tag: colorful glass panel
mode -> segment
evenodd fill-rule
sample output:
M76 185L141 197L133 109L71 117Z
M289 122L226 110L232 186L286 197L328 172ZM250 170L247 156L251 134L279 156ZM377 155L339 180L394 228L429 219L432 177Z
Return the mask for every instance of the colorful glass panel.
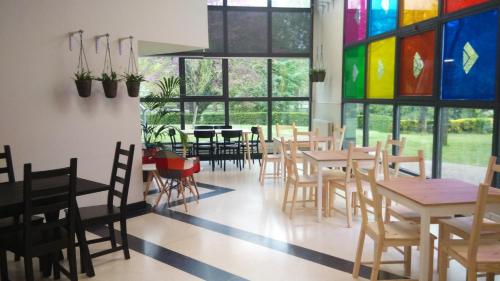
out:
M395 29L397 20L397 6L398 0L371 0L371 3L369 19L369 35L372 36L384 33Z
M345 44L353 43L365 39L366 35L366 23L367 1L365 0L348 0L345 13L344 34L344 40Z
M344 55L344 97L352 99L361 99L364 97L365 83L365 63L366 45L361 45L356 47L350 48L345 50Z
M435 31L427 31L427 32L404 38L401 41L399 88L400 94L403 96L431 96L433 92L434 62L435 44Z
M442 69L441 94L443 99L462 100L492 100L495 98L496 78L496 68L498 21L498 12L496 9L475 15L447 22L444 29L444 44Z
M438 0L417 0L419 1L411 0L403 0L401 10L401 25L404 26L412 24L432 18L438 16Z
M395 37L390 37L390 38L374 42L369 45L368 50L368 92L367 94L368 98L387 99L392 99L394 96L394 77L395 69L394 71L395 61Z
M445 13L450 13L466 8L483 3L488 2L488 0L446 0L444 1L445 5L445 8L444 6Z

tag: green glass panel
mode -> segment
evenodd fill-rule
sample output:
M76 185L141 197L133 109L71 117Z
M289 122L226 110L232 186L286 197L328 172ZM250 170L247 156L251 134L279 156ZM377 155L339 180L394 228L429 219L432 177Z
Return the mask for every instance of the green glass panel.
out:
M365 63L366 45L361 45L356 47L350 48L345 50L344 55L344 97L352 99L361 99L364 97L365 85Z

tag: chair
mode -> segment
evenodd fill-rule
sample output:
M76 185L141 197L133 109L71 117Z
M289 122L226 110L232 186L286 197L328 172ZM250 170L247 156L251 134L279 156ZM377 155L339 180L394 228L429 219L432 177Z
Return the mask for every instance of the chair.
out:
M297 143L297 148L300 149L308 149L310 145L310 139L315 136L319 136L319 130L317 129L314 131L309 131L301 132L296 129L298 128L293 128L293 141Z
M394 139L393 140L392 135L388 135L387 138L384 148L384 151L387 151L388 155L402 156L406 145L406 139L405 137L401 138L401 140ZM394 170L399 171L399 163L394 163L394 167L390 167L390 170ZM382 173L383 175L383 170Z
M335 136L336 140L336 150L342 150L343 148L345 136L346 128L345 124L343 127L333 127L332 130L332 136Z
M176 129L172 128L168 130L168 134L171 142L171 147L172 151L178 154L182 155L189 154L189 152L185 151L185 148L183 142L182 144L182 140L180 143L178 142L176 137L177 133Z
M210 125L198 125L193 128L196 130L213 130L214 128L214 126Z
M219 157L222 157L223 163L223 168L226 172L226 161L228 158L228 156L234 156L236 163L237 167L241 170L244 165L242 142L242 130L222 130L221 133L223 141L217 148Z
M335 196L338 195L344 198L346 203L346 210L347 226L349 229L352 225L352 218L353 208L356 213L357 198L356 195L357 190L356 187L356 183L352 180L353 154L357 152L368 153L374 153L373 163L363 168L368 168L378 170L380 150L381 150L381 142L377 142L376 147L356 147L351 142L347 154L347 163L344 178L329 180L328 183L329 190L328 191L329 197L327 210L329 215L334 206ZM337 189L344 191L344 196L336 193Z
M293 217L293 212L295 205L297 192L299 188L303 188L303 197L300 202L304 203L309 202L317 202L313 199L308 199L304 196L307 194L308 189L316 189L317 185L316 177L308 175L303 175L299 174L297 164L297 144L289 140L288 145L290 148L290 152L284 155L285 159L285 168L287 172L284 197L282 207L282 211L286 213L286 207L288 203L291 203L290 213L289 216L291 220ZM288 200L288 196L290 188L294 189L293 190L292 197L291 201Z
M251 127L251 136L249 142L250 156L251 154L252 163L254 163L255 155L257 155L257 157L260 157L259 148L259 143L260 143L259 139L258 127ZM245 153L246 146L243 142L242 146L244 149L243 153ZM258 159L260 165L262 164L260 159Z
M182 198L186 212L188 211L184 193L186 186L198 201L199 195L196 183L193 176L195 173L199 171L199 161L195 158L187 159L172 152L161 151L156 159L156 164L157 172L161 180L163 177L167 181L160 180L160 193L153 208L157 208L163 194L167 194L167 206L168 206L172 192L172 190L176 189L178 193ZM192 184L195 189L193 192Z
M117 142L115 151L107 200L107 204L79 208L80 219L79 230L78 228L80 246L82 249L82 244L91 244L110 241L111 248L90 254L90 260L86 260L81 250L82 271L87 269L87 273L93 275L93 268L91 259L97 257L117 251L122 251L126 260L130 258L129 252L127 228L126 224L127 216L127 201L130 181L133 163L135 145L130 145L128 150L121 149L121 142ZM91 240L87 240L85 234L85 230L94 227L107 225L109 232L109 237L104 237ZM114 227L114 222L120 222L121 246L117 246ZM113 205L116 198L120 206ZM117 189L117 184L122 186L121 191ZM85 260L87 264L84 264Z
M212 128L217 130L218 129L222 130L226 129L224 130L232 129L232 126L230 125L215 125L211 127L214 127Z
M335 134L331 136L325 137L318 136L314 136L310 138L310 148L309 146L310 151L336 151L338 147L337 145L338 143ZM345 177L345 173L342 169L338 168L323 168L322 173L323 179L325 183L325 188L328 184L328 181L337 179L341 179ZM324 194L326 195L329 193L325 192ZM314 173L314 171L311 172Z
M75 242L76 216L77 211L76 194L77 159L73 158L70 162L70 167L43 171L33 172L31 164L24 164L24 175L23 196L24 200L23 217L31 217L38 215L45 215L47 220L45 223L35 223L28 219L15 226L16 232L10 236L2 238L0 242L2 280L8 280L5 255L7 250L24 257L25 280L34 280L34 275L32 261L32 257L38 257L44 260L46 266L53 266L55 279L59 279L61 270L70 280L77 280L77 272ZM67 175L68 183L62 186L53 186L38 190L33 190L32 185L33 180L46 180ZM68 250L69 269L62 267L59 262L60 251L64 249ZM66 216L60 218L60 212L66 209Z
M262 127L258 126L258 131L260 146L261 146L260 150L262 153L262 164L260 168L259 177L259 181L262 185L266 176L271 175L274 177L279 177L281 168L280 164L281 162L281 156L274 154L269 154L267 146L263 132ZM273 174L268 174L266 169L268 163L273 163Z
M479 185L477 200L471 230L468 239L458 239L454 240L450 239L450 233L446 223L440 224L439 241L439 253L438 262L439 280L446 280L447 276L447 269L448 257L454 259L467 269L467 280L477 280L477 272L486 272L486 280L491 281L495 279L495 274L500 273L500 242L498 237L485 237L484 233L500 233L500 224L491 222L484 219L486 209L488 204L500 205L500 192L489 193L490 185L484 183Z
M212 130L194 130L194 134L196 141L193 145L193 150L196 156L203 160L201 152L208 152L208 159L212 166L212 172L215 168L215 161L216 143L214 142L215 132L212 128ZM200 142L200 140L208 140L208 142Z
M289 137L293 136L293 131L296 127L294 122L290 125L280 125L278 122L275 126L276 130L276 137L281 138L281 137L285 137L289 138Z
M411 273L411 247L420 245L420 227L415 223L406 221L388 222L384 222L382 212L382 197L378 192L378 187L376 181L376 169L369 169L367 174L362 173L357 162L353 162L353 170L355 175L356 189L360 203L362 218L362 222L356 254L355 262L352 274L354 278L358 278L361 264L369 264L361 261L363 251L365 236L367 235L374 240L375 247L373 265L370 280L377 280L378 275L380 268L380 264L395 263L403 263L404 267L405 275L409 276ZM382 261L382 255L383 249L389 247L404 247L404 261ZM433 268L433 256L429 261L430 268L428 280L432 280ZM433 253L434 242L435 238L431 233L431 253ZM365 192L367 184L373 198L368 197L369 192ZM374 221L370 221L369 211L373 213Z

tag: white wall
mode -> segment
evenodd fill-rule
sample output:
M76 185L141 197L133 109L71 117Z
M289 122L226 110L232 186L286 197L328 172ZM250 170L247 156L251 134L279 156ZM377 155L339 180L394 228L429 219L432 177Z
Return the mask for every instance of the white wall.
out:
M72 78L78 58L77 50L70 52L68 48L68 32L84 29L84 42L90 67L94 74L101 75L104 59L104 46L96 55L93 36L110 32L112 58L115 70L121 74L127 69L128 55L118 56L118 38L132 35L139 41L144 53L152 53L146 46L153 43L155 52L164 52L208 48L207 13L206 0L84 0L1 0L0 8L0 145L8 144L12 145L16 177L21 180L23 163L32 162L35 170L60 167L69 164L69 157L79 157L79 176L105 183L109 181L115 142L121 140L125 145L136 144L136 153L129 199L129 203L142 201L141 147L139 109L139 99L128 97L123 82L119 88L118 98L105 99L100 82L94 82L92 97L84 99L78 96ZM104 202L105 194L99 194L82 199L84 205Z
M343 44L343 10L344 0L333 0L333 5L331 4L323 9L319 8L315 8L314 23L314 58L316 67L316 54L319 46L323 43L323 63L326 69L326 77L324 83L313 83L313 118L317 118L335 122L335 126L339 126L341 121L341 106L342 84L342 66Z

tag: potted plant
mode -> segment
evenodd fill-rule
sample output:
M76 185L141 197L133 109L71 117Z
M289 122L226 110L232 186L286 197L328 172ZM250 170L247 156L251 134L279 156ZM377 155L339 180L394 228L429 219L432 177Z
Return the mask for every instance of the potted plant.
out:
M78 93L80 97L89 97L91 94L91 90L93 77L90 71L84 71L83 70L76 72L74 75L74 79L77 89Z
M112 71L111 70L110 74L106 73L102 73L101 77L96 80L101 81L104 91L106 97L109 98L115 98L117 94L117 88L119 79L118 78L116 72Z
M327 70L319 68L321 69L311 69L310 74L310 78L311 82L324 82L326 75L326 71Z
M126 82L127 90L129 96L132 97L138 97L139 95L141 82L142 82L146 81L143 75L130 73L125 73L123 76Z

